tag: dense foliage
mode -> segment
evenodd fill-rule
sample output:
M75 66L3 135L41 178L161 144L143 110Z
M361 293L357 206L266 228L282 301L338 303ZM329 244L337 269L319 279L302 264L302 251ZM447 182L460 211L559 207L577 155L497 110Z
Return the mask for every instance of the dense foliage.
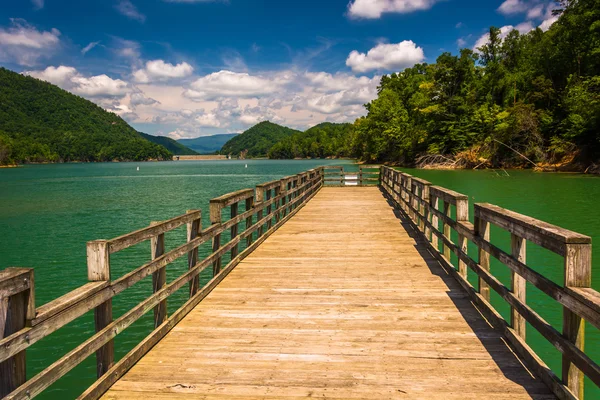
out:
M350 142L353 126L348 124L322 123L311 128L304 132L298 132L284 139L277 143L270 149L268 154L269 158L276 159L311 158L344 157L350 156Z
M230 134L220 134L216 135L199 137L191 139L179 139L178 142L187 147L195 151L200 154L210 154L218 152L222 148L224 144L234 137L238 135L237 133L232 133Z
M171 138L164 136L156 136L138 132L143 138L151 142L162 146L170 152L175 155L197 155L197 152L187 147L175 140Z
M138 160L157 159L169 159L173 156L167 149L143 139L137 132L118 116L105 110L89 101L69 93L51 84L4 69L0 67L0 164L31 162Z
M268 121L264 121L259 123L241 134L229 140L222 148L220 154L229 154L237 156L241 154L247 157L259 157L266 156L273 145L289 136L299 132L295 130L272 123Z
M594 162L600 155L600 0L563 0L556 5L561 16L546 33L536 29L524 35L514 30L503 38L499 29L490 28L488 42L476 52L466 49L461 50L459 55L441 54L433 65L421 64L382 78L377 98L367 105L368 115L356 121L352 147L353 154L368 161L387 160L408 164L425 159L424 155L436 155L463 166L484 166L581 162Z

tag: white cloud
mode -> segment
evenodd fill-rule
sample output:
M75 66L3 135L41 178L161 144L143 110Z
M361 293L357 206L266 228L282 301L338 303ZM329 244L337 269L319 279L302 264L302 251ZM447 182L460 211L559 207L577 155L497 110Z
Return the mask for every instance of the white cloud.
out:
M34 5L34 9L37 10L39 10L43 8L44 6L44 0L31 0L32 4Z
M522 13L526 12L530 6L525 1L519 0L506 0L501 4L497 10L500 13L506 15L510 15Z
M135 92L131 94L130 98L130 102L132 106L143 105L148 105L159 104L161 103L152 98L146 97L144 93L140 91L141 92Z
M458 39L457 40L457 46L460 48L464 48L465 44L466 46L466 40L464 38L460 38Z
M501 27L499 36L501 41L505 39L512 30L517 30L520 34L525 34L529 32L534 29L533 23L529 21L526 21L515 26L509 25ZM473 51L478 52L479 48L489 43L489 32L484 34L478 39L473 47Z
M440 0L352 0L348 5L348 15L352 18L359 18L376 19L381 17L385 13L410 13L416 11L429 9Z
M260 96L273 93L278 89L278 85L274 80L270 80L259 76L254 76L247 73L236 73L231 71L223 70L205 76L198 79L191 84L191 89L186 90L184 94L187 98L198 100L213 100L221 98L230 97L248 98Z
M116 10L123 15L129 18L143 23L146 20L146 16L138 11L137 7L129 0L120 0L115 6Z
M543 21L539 26L539 28L543 31L547 31L550 27L553 24L558 20L559 16L551 16Z
M415 43L409 40L406 40L396 44L386 44L382 43L373 48L366 53L360 53L355 50L350 53L346 61L346 65L352 68L353 72L363 73L372 70L401 70L423 61L425 57L422 47L417 47Z
M118 37L113 37L112 50L119 57L127 59L133 62L138 62L141 55L141 46L138 42L130 40L123 39Z
M542 20L538 27L544 31L548 30L551 25L558 20L558 16L553 15L553 11L556 6L556 2L548 0L505 0L498 9L499 12L505 15L525 14L527 19L530 21L535 20ZM533 30L533 22L528 22L532 27ZM525 22L517 26L523 25Z
M11 19L11 26L7 28L0 28L0 62L13 62L25 66L34 66L40 58L46 58L52 55L60 46L60 31L53 29L49 31L39 31L24 20L20 19Z
M191 65L185 62L175 65L167 63L161 60L146 61L145 68L135 71L133 74L135 81L142 83L147 83L152 81L182 78L189 76L193 73L194 69Z
M115 98L124 97L129 91L129 85L125 81L118 79L113 79L104 74L95 76L86 77L78 72L74 67L63 66L55 67L51 66L41 71L25 71L23 74L47 81L73 93L86 97L93 97Z
M97 42L92 42L90 43L81 50L81 54L84 55L87 53L99 44L100 44L100 41L95 41Z
M209 114L204 114L199 116L195 118L195 122L201 127L210 127L217 128L221 126L221 123L217 117L217 115L213 113L207 113Z

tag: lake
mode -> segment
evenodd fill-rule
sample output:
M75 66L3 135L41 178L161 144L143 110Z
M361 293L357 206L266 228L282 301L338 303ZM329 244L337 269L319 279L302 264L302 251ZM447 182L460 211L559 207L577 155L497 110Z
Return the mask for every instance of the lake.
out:
M343 165L356 170L349 160L299 160L291 161L247 160L241 161L198 161L151 163L115 163L36 165L12 169L0 169L0 268L15 266L35 268L36 284L36 302L38 306L82 285L87 279L85 243L90 240L111 238L146 226L152 221L164 220L181 214L190 209L202 209L204 213L203 226L207 226L209 200L222 194L276 179L322 165ZM530 171L441 171L404 169L404 171L470 196L470 202L489 202L593 237L594 242L600 239L600 181L597 177L574 174L535 173ZM79 344L93 333L93 313L91 312L37 343L28 350L28 376L33 375ZM50 388L40 398L74 398L95 380L94 355ZM562 281L562 266L560 259L539 248L528 246L528 264L557 282ZM119 276L149 260L149 246L143 243L119 254L111 262L113 276ZM115 339L116 357L122 356L144 337L152 325L152 312L148 314ZM561 330L562 312L548 297L534 288L528 287L527 302L549 322ZM114 318L118 317L151 293L150 286L145 280L114 299ZM560 355L528 327L528 342L554 370L560 372ZM600 338L597 331L588 327L586 346L595 362L600 359ZM166 236L167 251L182 243L185 238L185 227ZM185 300L185 290L181 290L167 303L170 314ZM169 282L188 267L184 259L167 270ZM600 257L594 257L593 287L598 290L600 286ZM508 283L508 270L501 265L493 264L491 269L503 282ZM496 295L492 300L506 318L509 310ZM586 397L600 396L598 389L588 381ZM507 247L508 236L494 229L492 235ZM205 256L210 250L206 245L199 250ZM203 282L210 277L203 275Z

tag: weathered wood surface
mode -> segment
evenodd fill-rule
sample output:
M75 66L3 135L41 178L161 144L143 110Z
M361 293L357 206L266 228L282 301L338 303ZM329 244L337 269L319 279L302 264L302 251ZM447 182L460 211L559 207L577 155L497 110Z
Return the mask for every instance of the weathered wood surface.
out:
M416 243L398 219L378 188L323 188L305 207L246 258L193 310L119 381L105 395L106 399L207 398L298 398L302 397L353 398L437 398L450 399L483 398L509 399L524 398L553 398L547 387L528 373L506 345L500 333L491 329L472 304L467 295L420 242Z

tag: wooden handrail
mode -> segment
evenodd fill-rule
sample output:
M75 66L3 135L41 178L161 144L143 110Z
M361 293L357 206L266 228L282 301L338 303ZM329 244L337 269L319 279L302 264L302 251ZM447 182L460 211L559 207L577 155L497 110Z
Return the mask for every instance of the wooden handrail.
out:
M211 225L203 230L201 222L202 214L200 210L193 210L167 221L153 223L149 226L111 240L99 240L88 243L88 275L90 282L36 309L34 302L33 269L14 269L0 270L0 299L7 297L18 300L20 317L11 319L21 322L4 330L6 337L0 337L0 365L7 366L0 380L1 395L9 399L28 398L34 397L96 351L98 379L81 397L86 398L97 398L121 376L217 285L238 263L299 210L323 186L323 168L318 168L258 186L256 197L253 189L246 189L224 195L210 201L211 209ZM85 314L95 308L96 333L80 345L28 380L25 379L25 350L38 341ZM113 341L117 335L151 309L155 309L155 326L149 336L119 361L114 361ZM147 240L151 240L152 260L120 277L111 278L109 255ZM151 275L153 276L153 294L117 319L112 319L112 298ZM171 316L167 316L166 299L189 282L190 288L188 301ZM187 241L168 252L164 252L164 233L187 224ZM199 273L215 263L227 252L232 252L231 260L224 269L219 268L205 287L199 288ZM165 277L166 268L174 261L187 254L188 268L184 274L167 284ZM221 221L221 210L229 205L235 210L240 202L246 203L244 213L233 212L228 220ZM213 239L213 252L202 260L198 260L198 246ZM232 232L229 242L214 246L214 240L228 229ZM266 189L275 193L267 199L256 200ZM247 247L239 254L238 249L243 241ZM238 228L244 221L245 225L241 233Z
M600 293L591 288L591 238L490 204L475 204L475 223L468 222L468 196L438 186L387 167L381 167L381 188L427 242L432 252L440 262L460 283L483 313L504 335L513 348L533 372L552 389L559 398L583 398L584 375L600 386L600 366L584 352L584 320L600 330ZM561 286L529 267L526 262L525 246L528 240L564 257L565 282ZM525 285L527 281L555 300L563 307L563 332L557 331L528 305L525 298ZM526 321L563 354L563 373L560 379L525 342L525 325ZM497 247L490 236L490 224L498 226L511 234L511 250L510 254ZM490 255L508 267L511 272L511 287L507 287L490 272ZM490 304L489 289L498 293L511 307L511 319L507 322ZM467 267L476 273L479 280L478 288L474 288L467 279ZM478 249L478 261L467 255L467 241L471 241ZM458 244L451 240L451 229L458 233ZM452 264L450 253L457 255L458 265ZM456 209L456 217L452 218L451 205ZM438 247L438 239L442 245L442 251Z

